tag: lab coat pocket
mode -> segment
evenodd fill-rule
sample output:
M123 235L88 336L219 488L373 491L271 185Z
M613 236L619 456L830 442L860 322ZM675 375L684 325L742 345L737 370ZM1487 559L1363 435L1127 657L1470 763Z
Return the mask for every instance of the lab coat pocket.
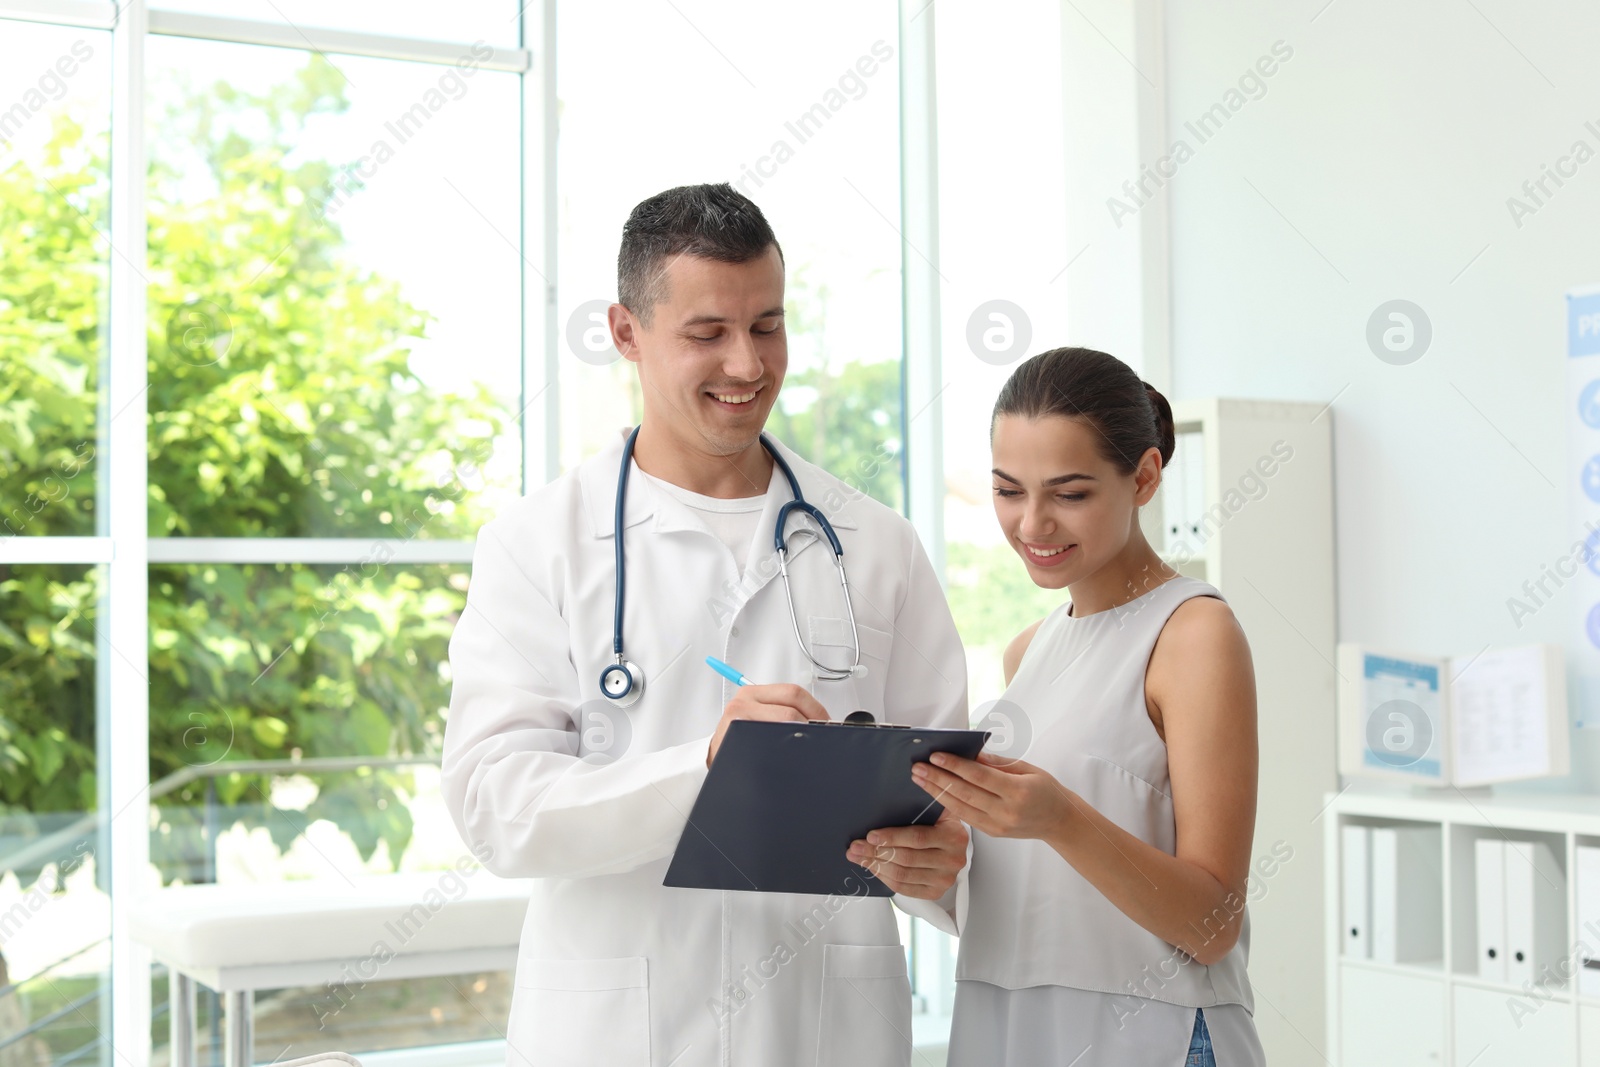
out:
M836 687L852 706L844 711L862 710L870 712L880 721L884 721L885 702L884 698L888 665L893 643L892 634L858 623L855 631L859 639L862 665L867 668L866 675L833 682L818 682L819 686ZM854 662L856 648L848 618L809 616L809 647L820 662L831 667L847 668ZM819 688L819 699L831 693ZM824 704L834 711L829 700L823 699Z
M646 1067L650 1062L650 1032L647 958L641 956L607 959L520 959L508 1045L529 1064L554 1067Z
M911 1062L911 993L904 949L898 945L877 946L829 944L824 947L824 971L816 1065L822 1067L905 1067Z

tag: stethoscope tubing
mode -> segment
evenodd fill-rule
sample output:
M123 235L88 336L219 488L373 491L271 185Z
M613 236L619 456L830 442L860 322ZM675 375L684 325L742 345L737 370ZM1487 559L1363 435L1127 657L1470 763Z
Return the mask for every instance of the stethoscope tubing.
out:
M760 440L789 484L793 499L780 508L774 527L774 542L791 623L801 651L825 680L841 680L852 677L861 669L859 634L843 558L843 547L830 521L816 506L806 501L792 468L763 433ZM832 549L850 624L854 663L848 668L831 667L818 661L807 646L800 630L787 565L786 527L790 516L797 512L810 518ZM635 427L626 440L621 461L614 513L614 563L615 585L613 643L615 666L608 666L602 677L620 667L631 676L640 691L643 686L643 672L627 661L624 654L623 631L626 597L626 566L623 540L626 491L636 440L642 427ZM637 691L631 687L620 696L637 700Z

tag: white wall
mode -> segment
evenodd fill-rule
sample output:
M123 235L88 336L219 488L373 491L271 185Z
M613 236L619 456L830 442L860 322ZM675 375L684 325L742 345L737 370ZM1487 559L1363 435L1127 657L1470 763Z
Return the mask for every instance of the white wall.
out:
M1070 337L1040 339L1036 351L1064 343L1097 348L1119 356L1162 392L1170 392L1171 372L1166 302L1168 277L1166 200L1157 196L1130 213L1107 211L1107 198L1139 173L1139 160L1155 152L1164 139L1161 130L1161 22L1158 5L1145 0L1063 0L1060 19L1063 148L1066 156L1062 191L1067 223L1060 276Z
M1600 83L1600 4L1575 0L1534 4L1503 0L1208 0L1165 5L1168 137L1184 137L1195 151L1164 189L1169 199L1174 393L1334 401L1339 640L1381 643L1420 652L1471 655L1485 646L1553 640L1577 648L1570 586L1517 628L1505 602L1568 551L1564 290L1600 280L1600 157L1589 161L1518 228L1506 201L1581 140L1600 152ZM1412 300L1432 319L1433 343L1419 361L1398 367L1378 360L1364 339L1368 318L1379 304L1397 297ZM1214 104L1279 40L1293 52L1212 139L1202 144L1183 126ZM1573 783L1600 789L1600 730L1575 731Z

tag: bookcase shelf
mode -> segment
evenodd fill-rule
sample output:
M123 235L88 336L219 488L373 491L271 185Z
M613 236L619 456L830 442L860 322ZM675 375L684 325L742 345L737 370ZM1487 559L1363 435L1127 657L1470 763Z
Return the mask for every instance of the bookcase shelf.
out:
M1424 1064L1527 1067L1600 1067L1600 998L1579 993L1573 956L1550 971L1551 982L1529 985L1479 976L1475 843L1479 839L1543 842L1551 847L1560 886L1558 915L1541 916L1556 923L1566 953L1574 952L1579 940L1600 943L1600 930L1584 935L1578 927L1577 847L1600 844L1600 796L1567 794L1499 794L1446 788L1428 789L1357 781L1327 796L1323 816L1326 886L1327 1023L1331 1063L1351 1067ZM1345 955L1343 838L1345 826L1434 825L1442 836L1442 886L1399 885L1396 892L1439 893L1444 925L1443 958L1435 963L1392 964Z
M1427 961L1407 963L1389 963L1363 958L1347 958L1343 959L1343 965L1350 967L1363 968L1387 973L1422 977L1443 978L1443 960Z

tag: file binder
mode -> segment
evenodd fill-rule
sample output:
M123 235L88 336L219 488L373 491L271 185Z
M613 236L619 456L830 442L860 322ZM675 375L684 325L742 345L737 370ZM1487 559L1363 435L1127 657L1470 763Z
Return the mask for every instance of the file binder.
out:
M1371 916L1370 845L1370 827L1346 824L1342 829L1343 861L1343 882L1344 954L1356 958L1369 958L1371 954L1370 924Z
M1371 958L1385 963L1429 963L1443 960L1442 840L1440 830L1430 827L1374 827L1371 831Z
M1560 979L1552 967L1562 955L1565 902L1565 882L1554 853L1548 844L1538 841L1506 841L1505 846L1505 936L1507 979L1512 985L1541 984Z
M1476 873L1477 946L1478 974L1485 979L1502 982L1507 980L1508 972L1506 964L1505 853L1504 842L1497 838L1479 838L1474 842Z
M1574 940L1581 946L1580 951L1578 984L1580 993L1586 996L1600 997L1600 847L1579 845L1577 849L1577 868L1576 875L1578 931Z

